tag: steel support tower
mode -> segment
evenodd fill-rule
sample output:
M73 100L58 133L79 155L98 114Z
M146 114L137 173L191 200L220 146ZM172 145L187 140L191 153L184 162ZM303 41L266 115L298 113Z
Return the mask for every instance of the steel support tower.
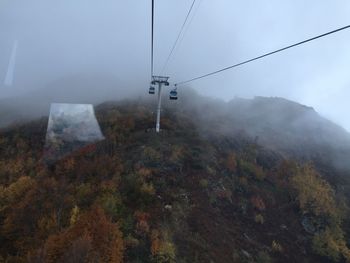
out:
M162 87L163 85L168 86L169 86L169 82L168 81L169 77L161 76L152 76L152 79L151 84L154 85L158 85L158 98L157 111L156 128L156 132L159 133L160 131L160 122L161 104L161 95Z

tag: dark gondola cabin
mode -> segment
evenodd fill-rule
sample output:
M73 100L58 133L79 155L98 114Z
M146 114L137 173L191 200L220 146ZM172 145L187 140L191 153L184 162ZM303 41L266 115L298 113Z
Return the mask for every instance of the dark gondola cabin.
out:
M155 87L154 86L150 86L149 90L149 94L155 94Z
M176 90L172 90L171 92L170 90L170 98L169 96L170 100L177 100L178 99L177 95L177 91Z

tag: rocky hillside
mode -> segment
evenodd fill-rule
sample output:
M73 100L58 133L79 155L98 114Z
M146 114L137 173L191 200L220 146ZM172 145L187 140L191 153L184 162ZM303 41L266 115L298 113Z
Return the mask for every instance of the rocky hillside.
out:
M166 103L162 115L162 132L158 135L154 133L154 103L148 100L112 102L99 105L95 109L105 140L78 150L54 163L46 164L43 152L48 118L2 129L0 135L0 262L254 262L344 262L350 259L348 239L350 232L345 191L348 175L346 171L335 166L330 157L319 160L318 156L328 156L327 146L340 150L333 138L345 145L348 135L345 131L318 116L312 109L280 99L258 98L250 101L235 100L227 104L197 97L192 94L174 104ZM314 148L319 142L323 144L318 148ZM318 136L310 136L316 132Z

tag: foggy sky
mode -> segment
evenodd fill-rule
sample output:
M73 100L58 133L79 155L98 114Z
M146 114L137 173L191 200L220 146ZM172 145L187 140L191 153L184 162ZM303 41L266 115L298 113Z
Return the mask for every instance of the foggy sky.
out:
M105 76L115 81L116 97L134 90L144 95L148 88L150 72L150 0L0 0L0 97L20 95L45 88L61 79L68 79L74 76ZM196 14L167 69L171 82L181 81L213 71L335 29L350 24L350 2L346 0L268 0L262 1L254 0L198 0L195 8ZM350 97L350 29L223 73L189 84L202 94L228 100L235 97L272 96L284 97L313 107L324 116L340 124L350 131L350 105L348 101ZM155 37L155 73L159 73L176 38L192 0L156 0ZM13 86L4 85L14 41L18 41ZM102 89L96 84L96 92Z

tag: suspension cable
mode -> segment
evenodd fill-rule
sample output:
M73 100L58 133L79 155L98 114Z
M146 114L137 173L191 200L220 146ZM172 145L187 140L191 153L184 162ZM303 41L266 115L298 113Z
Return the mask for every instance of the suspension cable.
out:
M154 0L152 0L152 12L151 31L152 29L151 34L151 78L153 77L154 73Z
M167 66L174 51L182 33L184 29L188 19L190 15L196 1L197 0L193 0L192 4L188 12L184 22L176 39L175 43L174 43L170 52L162 69L162 73L164 72Z
M217 74L230 69L249 63L255 61L282 51L298 46L317 39L336 33L343 30L348 29L350 28L350 24L346 26L342 27L332 31L316 36L308 39L288 46L271 52L265 54L245 61L239 63L231 66L226 67L222 69L212 72L208 73L204 75L200 76L184 81L179 82L174 85L177 86L181 85L197 80L213 75Z

